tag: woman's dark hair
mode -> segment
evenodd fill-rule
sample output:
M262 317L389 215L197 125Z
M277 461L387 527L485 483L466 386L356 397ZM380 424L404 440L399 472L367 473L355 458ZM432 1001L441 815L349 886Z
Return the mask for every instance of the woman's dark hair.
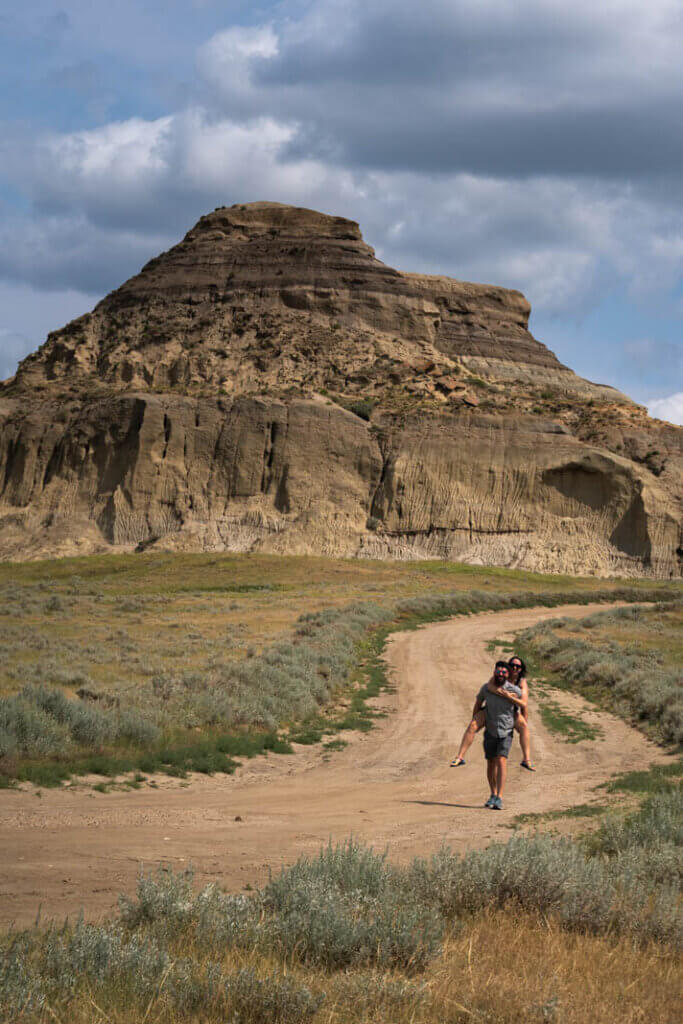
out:
M521 678L526 676L527 672L525 664L522 658L516 655L513 655L508 663L508 667L511 668L513 667L511 663L514 660L519 661L521 666L519 676Z

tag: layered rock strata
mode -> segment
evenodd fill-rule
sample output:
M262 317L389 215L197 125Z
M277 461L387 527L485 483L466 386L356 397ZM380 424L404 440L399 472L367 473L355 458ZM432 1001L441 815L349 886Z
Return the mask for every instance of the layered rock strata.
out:
M411 558L446 558L551 571L664 576L681 576L682 430L650 420L642 409L614 390L579 378L528 332L529 305L518 291L398 272L379 262L352 221L275 204L259 203L220 209L201 219L180 244L150 263L86 315L54 333L0 390L0 557L24 557L146 548L240 550Z

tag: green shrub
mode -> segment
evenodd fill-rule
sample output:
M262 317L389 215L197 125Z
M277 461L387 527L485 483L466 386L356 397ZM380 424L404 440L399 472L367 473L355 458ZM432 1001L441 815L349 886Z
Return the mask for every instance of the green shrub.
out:
M427 861L416 861L410 869L408 884L417 897L424 900L433 899L446 918L464 912L474 912L488 905L500 907L510 904L535 912L556 917L562 926L588 933L616 932L630 935L643 941L655 939L680 947L683 943L683 922L680 905L680 891L675 883L665 889L657 887L656 880L646 877L634 859L612 865L597 857L589 857L571 839L556 839L546 836L525 837L515 836L507 844L495 844L482 851L474 851L459 859L445 849Z
M142 870L138 876L135 900L123 895L119 897L119 915L124 926L131 931L145 927L162 942L176 941L182 934L194 935L201 948L219 951L231 946L254 947L257 940L256 930L262 915L262 899L259 892L251 896L228 894L213 882L197 892L193 891L193 871L190 867L175 874L171 866L161 865L157 870L146 874Z
M0 700L0 757L12 757L18 754L24 755L47 756L69 747L71 743L70 733L66 725L57 721L41 708L31 701L26 693L22 693Z
M413 900L381 856L349 839L345 844L324 848L316 860L301 859L270 882L264 892L264 906L271 913L264 927L266 946L274 945L282 955L295 955L302 961L330 969L366 965L415 971L422 970L439 949L444 923L433 906Z
M263 979L258 978L253 969L245 968L240 971L229 980L226 987L231 1010L237 1015L233 1019L241 1024L296 1024L307 1021L314 1017L324 1000L323 995L313 995L309 989L299 985L294 981L277 973Z
M117 924L93 925L79 921L74 928L51 928L46 932L26 932L6 938L0 959L0 1013L4 1021L23 1019L58 1001L62 1008L84 991L105 1003L107 995L114 996L121 1005L147 1013L153 1000L177 1015L210 1011L247 1024L296 1024L310 1020L320 1007L323 997L313 995L307 988L276 972L261 979L249 968L226 975L216 963L201 964L189 958L175 958L152 937L141 932L129 934Z
M683 791L679 789L649 797L637 811L624 818L614 815L606 818L597 831L586 839L587 850L594 853L602 853L612 856L633 847L642 847L650 852L660 844L671 844L683 850Z
M362 965L418 971L438 952L444 922L432 903L417 903L406 890L395 870L387 865L384 857L350 840L338 846L327 846L316 859L302 858L269 882L264 891L250 897L229 895L216 886L208 886L193 896L191 871L175 874L169 867L139 878L135 900L120 898L121 921L130 930L147 927L157 939L165 941L186 933L204 948L218 949L230 946L259 950L332 970Z
M372 399L360 399L359 400L351 402L347 405L348 410L350 411L360 418L366 421L370 420L375 403Z
M679 668L671 670L661 667L655 654L628 650L613 641L605 648L577 638L574 634L614 620L636 620L644 614L643 608L621 608L611 611L598 613L577 622L569 620L550 620L525 631L519 635L520 649L534 655L555 675L580 692L599 699L614 713L653 733L662 742L680 747L683 743L683 674Z
M24 756L35 757L63 754L76 746L92 750L121 739L144 745L154 742L159 737L159 728L134 709L119 710L115 707L95 707L78 700L69 699L59 689L31 684L23 688L19 694L0 700L0 757Z
M635 847L628 847L618 853L613 862L613 868L619 877L627 878L633 882L646 885L675 886L677 891L683 881L683 851L680 845L664 841L657 841L651 848ZM674 906L678 896L678 890L674 897Z

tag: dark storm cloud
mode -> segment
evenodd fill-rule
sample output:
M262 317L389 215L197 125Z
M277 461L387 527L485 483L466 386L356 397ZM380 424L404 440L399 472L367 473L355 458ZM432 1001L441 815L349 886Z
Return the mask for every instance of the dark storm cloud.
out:
M405 86L415 82L450 88L472 80L493 84L512 80L536 87L540 81L563 72L573 76L579 64L598 59L603 49L605 32L595 21L549 17L551 4L518 3L515 15L498 18L493 4L449 4L425 0L420 5L403 6L381 0L374 3L319 3L317 16L283 28L279 55L257 67L256 83L275 85L334 85L351 81L360 87Z
M297 121L301 128L292 145L295 155L333 156L351 167L519 175L551 173L636 178L679 170L683 156L683 75L678 54L683 35L674 4L654 4L646 14L631 2L619 6L607 3L602 11L584 2L567 7L549 2L455 4L428 0L419 5L399 5L381 0L371 5L349 2L316 3L308 17L280 28L276 52L243 58L240 76L234 73L240 55L233 34L225 33L222 61L220 35L207 48L207 73L222 93L223 110L232 116L250 116L254 110Z
M289 148L293 156L333 156L347 166L443 173L457 171L518 177L542 174L597 176L623 180L669 174L683 165L683 131L672 132L672 125L679 117L680 103L673 109L600 110L578 114L572 110L556 112L472 114L467 111L439 111L418 105L414 100L378 122L376 114L360 104L356 113L348 115L353 106L349 98L347 109L326 113L320 122L302 127Z

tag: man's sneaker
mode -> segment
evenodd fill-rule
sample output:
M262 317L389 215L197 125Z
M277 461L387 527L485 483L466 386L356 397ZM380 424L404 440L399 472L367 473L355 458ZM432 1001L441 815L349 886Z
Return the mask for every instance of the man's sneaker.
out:
M500 796L494 796L492 799L492 803L491 805L492 809L501 810L503 809L503 805L502 800Z
M484 805L483 807L493 809L495 806L495 802L496 798L492 793Z

